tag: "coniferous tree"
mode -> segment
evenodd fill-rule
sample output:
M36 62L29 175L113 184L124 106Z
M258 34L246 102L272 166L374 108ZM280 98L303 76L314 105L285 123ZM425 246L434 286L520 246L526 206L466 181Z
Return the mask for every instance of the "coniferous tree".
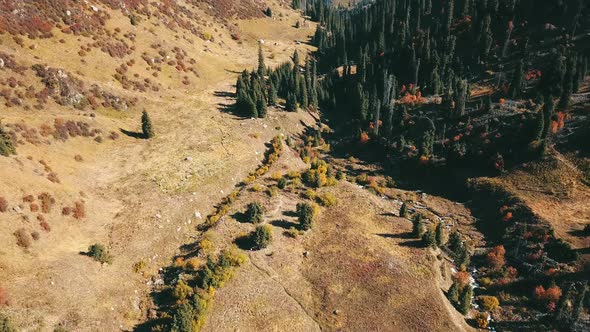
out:
M447 293L447 297L452 304L456 306L457 305L459 301L460 289L458 282L454 280Z
M418 213L416 214L415 214L412 220L413 224L412 235L417 238L422 238L426 231L426 227L423 218L422 214Z
M5 130L1 122L0 123L0 155L5 156L9 156L13 154L16 154L16 150L13 144L12 140L10 136Z
M546 139L548 136L550 132L551 126L551 121L554 111L554 105L553 96L549 95L545 97L545 103L543 109L544 126L542 136L541 134L541 139Z
M269 93L268 105L271 106L275 106L277 102L277 91L275 87L274 83L271 82L269 85Z
M436 244L440 247L444 246L445 245L447 240L445 236L444 226L442 222L439 222L436 227L435 237L436 239Z
M258 57L258 68L257 72L258 74L261 78L265 76L266 66L265 67L264 55L263 53L261 44L259 42Z
M148 111L143 110L141 119L142 125L142 127L143 137L147 139L153 138L155 135L152 124L151 120L147 112Z
M473 290L470 285L466 285L461 293L460 298L460 304L459 311L464 315L466 315L469 311L471 307L471 299L473 295Z
M510 94L511 98L515 99L521 95L524 78L523 67L523 63L522 58L518 63L516 68L514 72L512 82L510 88Z
M257 100L256 106L257 114L259 118L265 118L267 114L267 105L266 101L262 98L261 98Z
M297 111L297 100L295 94L291 92L289 92L286 99L286 110L292 112Z
M406 203L404 201L401 207L399 212L399 216L403 218L407 218L408 216L408 208Z

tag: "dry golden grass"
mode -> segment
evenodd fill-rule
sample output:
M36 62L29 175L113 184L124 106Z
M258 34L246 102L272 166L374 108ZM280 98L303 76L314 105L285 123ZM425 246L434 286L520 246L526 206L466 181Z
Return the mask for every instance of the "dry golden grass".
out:
M163 85L159 92L140 93L123 89L112 76L123 60L111 58L99 50L90 51L82 63L77 53L81 44L90 42L89 38L56 33L56 38L30 41L25 39L26 49L18 47L7 34L0 36L3 51L15 55L19 63L28 67L39 62L64 69L85 82L86 87L96 83L104 90L123 97L140 99L136 106L126 111L117 111L100 107L95 111L79 111L49 102L43 111L27 111L14 107L2 111L3 124L24 121L30 128L52 123L56 117L87 122L103 131L104 142L99 144L90 138L79 137L60 142L51 139L51 144L26 144L17 146L18 156L0 159L0 196L7 198L9 211L0 215L0 280L11 296L11 305L7 310L13 322L21 329L51 331L58 323L73 331L130 329L145 318L153 281L159 267L168 265L180 246L196 234L195 228L227 192L262 160L266 142L279 133L297 133L304 129L300 121L310 123L312 117L303 113L284 113L271 110L267 119L243 120L220 110L234 101L229 97L217 96L215 92L233 93L236 72L257 65L257 38L268 38L266 33L257 36L252 27L247 33L252 40L240 44L232 40L229 31L218 22L206 18L208 29L220 31L215 43L205 42L183 31L176 33L155 24L155 17L134 28L121 13L113 13L108 27L122 29L121 34L131 31L136 33L136 51L123 61L135 60L135 65L129 69L128 76L149 77ZM177 45L197 60L196 66L199 77L191 77L189 86L180 83L183 75L164 67L156 80L141 58L141 52L157 53L149 46L156 42L168 50ZM290 21L256 20L256 26L272 25L267 32L282 31L276 37L283 47L274 50L274 60L268 60L268 64L288 61L295 48L304 49L294 41L304 39L313 29L292 29ZM49 214L32 213L21 197L30 194L35 196L48 191L57 202ZM139 131L141 110L149 111L157 136L149 141L125 136L120 130ZM91 243L104 243L113 257L113 264L105 267L81 254ZM23 226L27 232L39 231L41 237L25 250L18 246L13 233ZM76 201L85 201L86 217L78 219L62 215L62 207L73 207ZM19 80L40 90L41 84L32 71L28 69ZM61 183L50 182L39 160L44 159L58 175ZM140 261L146 262L142 273L135 273L133 266ZM119 133L117 141L106 138L111 131ZM52 231L44 231L40 223L46 221ZM14 74L0 71L0 80ZM260 133L256 139L247 136L252 132ZM33 51L27 47L32 43L38 45ZM81 162L74 159L78 155L82 157Z

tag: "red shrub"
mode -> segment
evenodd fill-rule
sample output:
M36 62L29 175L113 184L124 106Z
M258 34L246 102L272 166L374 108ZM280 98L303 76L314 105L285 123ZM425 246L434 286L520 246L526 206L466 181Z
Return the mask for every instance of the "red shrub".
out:
M557 286L553 286L547 289L546 289L541 285L536 287L534 291L534 298L541 302L547 302L547 303L551 302L556 303L560 298L562 294L562 293L561 289Z
M41 221L40 224L40 226L44 231L49 232L51 231L51 228L49 224L45 221Z
M41 201L41 209L43 213L48 213L52 210L51 209L55 203L55 199L49 194L45 192L36 197Z
M489 253L487 255L487 259L490 266L494 269L499 269L503 267L505 263L505 252L506 254L505 248L501 245L500 245L491 249Z
M83 201L77 201L79 202L75 202L75 206L73 209L73 217L76 219L81 219L85 217L86 215L85 206Z
M3 197L0 197L0 212L6 212L8 209L8 204L7 200Z
M0 286L0 306L7 305L9 305L9 296L7 290Z
M33 203L32 203L30 204L29 205L30 211L33 212L37 212L39 210L39 206L37 204Z

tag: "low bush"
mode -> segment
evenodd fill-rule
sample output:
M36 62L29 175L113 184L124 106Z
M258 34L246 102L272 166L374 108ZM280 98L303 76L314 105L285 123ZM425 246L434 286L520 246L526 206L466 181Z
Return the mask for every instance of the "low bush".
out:
M0 212L5 213L3 212L7 212L8 208L8 204L7 200L4 197L0 197Z
M133 264L133 270L135 273L139 273L143 271L147 266L147 263L143 260L141 260Z
M104 245L100 244L92 244L88 249L87 255L91 257L95 260L101 263L106 263L110 264L112 261L112 257L108 252Z
M498 308L500 303L498 299L494 296L487 296L483 295L485 296L479 296L477 300L482 307L483 310L488 311L492 311Z
M180 301L184 300L193 293L193 290L185 281L182 280L178 281L172 292L173 297L178 301Z
M17 241L17 245L24 248L29 248L32 244L32 238L30 234L23 228L19 228L16 232L15 230L14 236L15 236Z
M337 200L334 194L328 192L318 196L317 199L319 204L325 207L329 207L333 206L337 204Z
M0 332L18 332L18 330L17 330L9 319L1 313L0 314Z

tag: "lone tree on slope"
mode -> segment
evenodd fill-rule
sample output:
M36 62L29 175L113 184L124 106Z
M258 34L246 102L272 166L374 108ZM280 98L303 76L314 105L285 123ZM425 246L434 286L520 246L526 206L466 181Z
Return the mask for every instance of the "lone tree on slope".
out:
M151 120L147 112L144 110L142 113L142 119L141 117L142 126L142 130L144 138L149 139L154 137L155 135L151 121Z

